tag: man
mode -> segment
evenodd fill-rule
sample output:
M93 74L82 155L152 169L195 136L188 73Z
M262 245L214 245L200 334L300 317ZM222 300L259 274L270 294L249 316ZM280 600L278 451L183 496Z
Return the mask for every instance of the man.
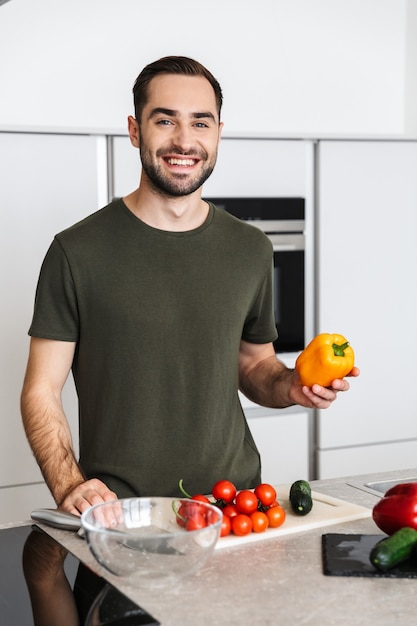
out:
M259 455L238 401L238 387L254 402L271 407L301 406L327 408L339 392L350 388L346 380L335 380L330 388L300 386L297 374L277 360L272 342L276 337L271 294L272 248L264 234L202 200L202 186L214 168L223 124L220 120L222 93L217 81L202 65L185 57L167 57L145 67L134 85L135 116L127 118L131 143L141 151L142 171L139 188L122 200L116 201L56 236L44 260L37 291L28 365L22 393L22 414L27 437L58 507L77 515L93 504L118 497L176 494L180 477L190 491L208 492L216 480L227 477L239 488L255 486L261 480ZM80 412L80 461L76 460L60 395L71 368L76 382Z

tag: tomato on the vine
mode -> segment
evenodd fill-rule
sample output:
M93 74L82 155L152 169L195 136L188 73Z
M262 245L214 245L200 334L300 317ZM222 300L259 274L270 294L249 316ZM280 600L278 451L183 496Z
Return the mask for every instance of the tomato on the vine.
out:
M267 529L269 525L269 521L267 516L264 512L260 511L256 511L251 514L252 526L252 531L256 533L263 532Z
M215 500L214 504L221 509L223 514L220 532L221 538L232 533L239 536L243 536L253 532L257 533L265 531L268 527L276 528L282 525L286 518L286 512L277 500L277 494L275 488L267 483L260 483L254 490L246 489L237 492L235 485L230 480L220 480L212 487L212 495ZM199 529L211 524L214 511L206 511L200 503L213 504L213 500L202 494L190 495L185 491L182 478L179 482L179 488L186 499L181 501L179 508L175 511L177 524L189 530Z
M235 504L227 504L222 510L223 514L229 517L233 517L237 515L239 512Z
M236 493L236 488L233 483L227 480L220 480L213 486L212 490L212 494L216 501L222 501L226 504L232 503L235 497Z
M247 490L242 490L236 495L235 502L237 508L239 512L248 515L249 515L258 509L258 499L254 492Z
M231 518L231 523L232 531L235 535L239 536L243 536L249 534L252 530L252 522L251 518L247 515L243 514L239 514Z
M254 491L255 494L263 506L269 506L273 504L277 496L275 488L271 485L266 483L262 483L257 486Z
M281 505L276 505L278 506L273 506L268 509L265 513L268 519L270 528L276 528L282 525L286 518L286 513L284 509Z

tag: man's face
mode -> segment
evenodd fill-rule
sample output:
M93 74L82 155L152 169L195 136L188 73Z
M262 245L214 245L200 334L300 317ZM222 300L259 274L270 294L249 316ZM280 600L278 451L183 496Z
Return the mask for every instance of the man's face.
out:
M138 131L140 153L143 169L154 190L163 195L173 197L188 195L200 188L211 173L215 165L222 126L219 122L215 96L212 86L204 77L165 74L153 78L148 89L148 101L142 112Z

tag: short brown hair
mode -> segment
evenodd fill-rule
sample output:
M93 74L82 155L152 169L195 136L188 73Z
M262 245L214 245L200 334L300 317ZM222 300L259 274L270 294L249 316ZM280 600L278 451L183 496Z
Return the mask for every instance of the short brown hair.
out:
M135 82L133 89L135 116L139 123L142 111L147 102L149 84L154 77L161 74L173 74L193 76L202 76L207 79L213 88L215 95L219 120L222 106L223 98L222 90L219 83L207 68L198 62L190 58L182 56L167 56L147 65L140 73Z

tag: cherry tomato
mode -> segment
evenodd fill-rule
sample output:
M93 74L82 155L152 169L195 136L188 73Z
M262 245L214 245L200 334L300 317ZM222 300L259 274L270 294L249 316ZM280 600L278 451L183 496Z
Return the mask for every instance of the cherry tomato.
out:
M256 533L263 532L267 529L269 525L269 521L267 516L264 512L260 511L256 511L250 515L252 522L252 531Z
M228 515L223 515L222 523L221 524L220 537L223 537L229 535L231 531L231 519Z
M252 522L251 518L247 515L243 514L239 514L229 519L231 519L232 532L238 536L243 536L249 534L252 530Z
M177 510L173 507L175 512L177 524L189 530L193 530L198 527L203 527L207 525L207 507L200 502L192 499L182 499ZM202 526L202 520L204 520L204 525Z
M268 519L270 528L276 528L282 525L286 518L286 513L281 505L279 505L270 507L266 512L266 515Z
M235 502L237 508L239 512L248 515L249 515L258 509L258 499L256 495L252 491L248 490L242 490L236 495Z
M261 503L261 504L265 506L269 506L275 501L277 496L275 488L271 485L266 483L262 483L257 486L254 491L255 494Z
M197 530L203 528L207 526L206 518L204 514L197 513L189 517L186 521L185 527L187 531Z
M207 511L206 507L201 505L200 501L192 499L186 500L182 500L180 508L185 512L185 517L189 518L200 514L204 516Z
M230 517L232 517L236 516L239 512L237 508L234 504L228 504L221 510L223 511L223 515Z
M217 501L222 501L227 504L232 503L235 497L236 493L236 487L230 481L226 480L220 480L214 485L212 490L212 494Z
M191 500L196 501L202 502L207 504L211 504L211 502L209 499L209 498L204 495L200 494L197 494L193 496L192 495Z

